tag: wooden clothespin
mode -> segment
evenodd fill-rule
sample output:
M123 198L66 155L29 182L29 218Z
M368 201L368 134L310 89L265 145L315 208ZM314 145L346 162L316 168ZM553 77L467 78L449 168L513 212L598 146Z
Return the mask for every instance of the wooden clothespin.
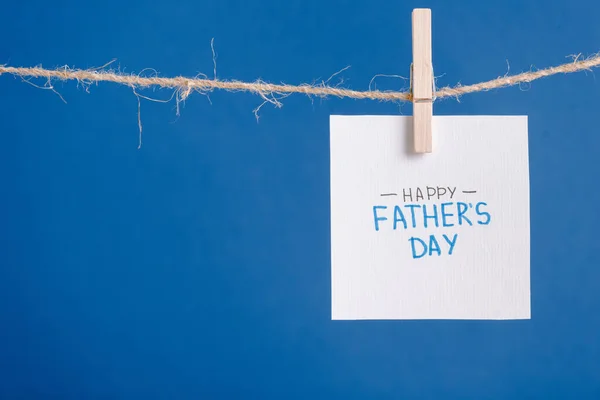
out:
M412 33L413 61L411 74L412 78L413 126L413 131L414 149L416 153L432 153L433 79L432 54L431 9L414 9L412 15Z

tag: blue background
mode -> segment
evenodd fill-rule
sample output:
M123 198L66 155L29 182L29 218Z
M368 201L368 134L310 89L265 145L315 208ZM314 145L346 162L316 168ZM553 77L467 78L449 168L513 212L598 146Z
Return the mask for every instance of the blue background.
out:
M531 198L532 321L330 321L329 114L411 114L411 105L291 96L280 110L266 104L257 123L252 112L263 100L247 93L212 93L209 98L193 94L177 119L174 105L141 101L145 145L138 151L137 100L130 88L107 83L91 87L89 94L75 83L55 83L67 105L50 91L39 90L10 76L0 76L0 397L5 398L479 398L599 398L600 390L599 212L600 86L593 72L553 77L523 86L436 102L436 115L529 114ZM432 7L434 64L439 86L474 83L506 74L508 58L512 73L564 63L567 55L600 51L599 1L368 1L280 0L255 2L239 0L99 2L72 0L51 3L37 0L3 4L0 20L0 62L16 66L100 66L114 58L125 73L152 67L163 76L213 74L210 40L215 37L218 78L296 83L324 79L344 66L344 87L365 90L375 73L408 75L411 58L411 10L416 7ZM406 89L406 80L378 79L378 89ZM168 99L170 91L145 91L143 95Z

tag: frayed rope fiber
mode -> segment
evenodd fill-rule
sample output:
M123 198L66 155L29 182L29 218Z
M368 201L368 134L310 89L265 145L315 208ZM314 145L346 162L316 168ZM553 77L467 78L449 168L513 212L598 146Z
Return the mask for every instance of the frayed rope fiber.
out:
M64 81L73 80L84 83L111 82L120 84L135 88L155 87L176 89L179 100L185 100L193 90L204 94L213 90L240 91L255 93L263 97L277 95L303 94L324 97L330 96L342 98L365 99L384 101L412 101L411 92L379 91L375 90L359 91L330 86L305 84L295 85L264 83L260 81L248 82L202 78L169 77L146 77L100 70L96 69L82 70L65 68L55 69L46 69L39 67L12 67L0 65L0 74L9 74L23 78L45 78L49 80L55 79ZM533 81L545 77L562 73L571 73L590 69L600 66L600 53L583 60L578 56L571 62L541 70L526 72L510 76L505 76L485 82L463 86L447 87L436 90L435 98L458 97L465 94L484 91L516 85Z

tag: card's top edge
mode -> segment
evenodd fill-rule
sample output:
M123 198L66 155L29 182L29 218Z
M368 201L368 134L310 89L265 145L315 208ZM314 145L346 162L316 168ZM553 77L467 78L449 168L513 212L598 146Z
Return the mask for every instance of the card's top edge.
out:
M446 119L455 118L528 118L528 115L434 115L433 118L438 119L442 118ZM337 114L333 115L330 115L330 118L362 118L366 117L371 118L398 118L402 119L411 118L414 116L408 115L346 115Z

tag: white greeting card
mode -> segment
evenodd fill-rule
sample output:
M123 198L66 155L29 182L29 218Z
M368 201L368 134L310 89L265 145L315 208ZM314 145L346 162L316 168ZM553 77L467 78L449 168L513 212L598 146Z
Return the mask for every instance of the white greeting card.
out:
M530 319L530 272L529 185L527 116L433 116L433 154L416 154L412 153L412 117L392 116L331 116L331 205L332 319Z

